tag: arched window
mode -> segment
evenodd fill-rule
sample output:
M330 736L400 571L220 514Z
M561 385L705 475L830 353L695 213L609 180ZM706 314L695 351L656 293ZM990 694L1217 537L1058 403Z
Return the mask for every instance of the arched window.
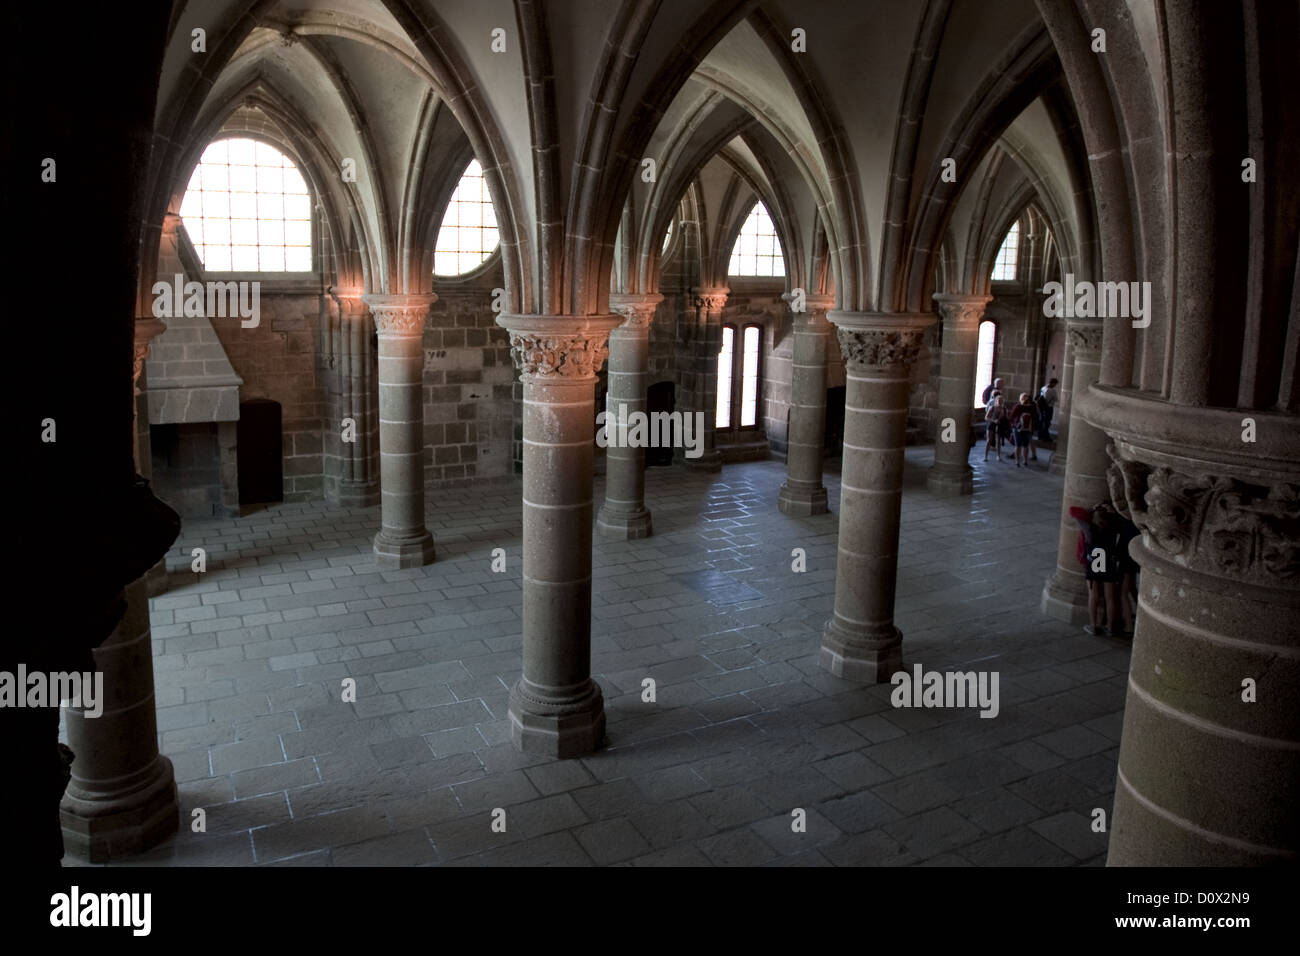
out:
M715 429L722 430L755 428L757 424L757 403L760 363L761 326L750 324L739 330L734 325L724 325L722 331L722 349L718 356L717 397Z
M781 277L785 275L782 248L773 223L764 204L760 200L751 210L734 244L727 273L732 276L770 276Z
M997 254L991 276L992 281L1014 281L1017 277L1019 233L1019 221L1011 225Z
M477 160L471 160L451 197L442 221L435 248L434 273L443 276L461 275L479 268L493 253L500 242L494 208L482 169Z
M206 272L309 272L312 267L312 203L309 189L295 163L273 146L248 138L225 138L210 143L192 174L179 210L185 228Z
M983 404L982 398L984 390L991 382L993 377L996 337L996 324L990 320L980 321L978 332L978 344L973 405L977 406Z

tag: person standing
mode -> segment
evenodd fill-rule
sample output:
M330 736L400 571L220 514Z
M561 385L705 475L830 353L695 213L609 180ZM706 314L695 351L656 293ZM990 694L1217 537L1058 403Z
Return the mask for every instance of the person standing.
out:
M985 421L986 425L986 445L984 461L987 462L989 449L996 449L997 460L1001 461L1001 449L1003 437L1003 431L1008 425L1007 413L1001 393L994 393L986 409Z
M1052 378L1047 385L1043 386L1037 400L1039 419L1039 441L1051 441L1051 436L1049 430L1055 408L1059 402L1058 379Z
M1030 461L1031 443L1037 419L1037 412L1031 400L1028 392L1020 394L1018 403L1010 410L1010 425L1013 430L1015 443L1015 459L1017 467L1028 467Z
M983 391L981 400L987 411L991 403L993 394L1002 391L1003 387L1003 380L1000 378L995 378Z

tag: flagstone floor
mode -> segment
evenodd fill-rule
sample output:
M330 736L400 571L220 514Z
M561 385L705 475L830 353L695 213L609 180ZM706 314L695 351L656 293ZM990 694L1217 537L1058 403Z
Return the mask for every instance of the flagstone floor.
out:
M185 824L176 837L130 863L152 865L916 864L1065 866L1104 863L1107 836L1090 828L1093 808L1111 809L1129 654L1127 644L1042 617L1037 605L1052 564L1062 483L1041 461L1033 470L978 460L973 497L938 499L924 489L931 449L908 448L896 617L908 667L999 672L1000 713L983 720L974 709L894 709L888 685L862 686L835 679L817 666L820 631L832 608L839 497L837 475L827 474L832 514L791 519L775 508L785 466L774 461L731 465L714 477L657 467L646 474L656 536L642 541L594 545L593 672L606 694L608 740L602 751L563 762L519 754L508 741L507 694L520 669L520 485L516 482L427 495L439 559L427 568L376 572L369 549L379 513L314 503L278 505L236 520L188 521L171 556L170 590L151 601L161 750L174 762ZM188 571L193 547L208 549L208 572ZM341 702L342 680L356 679L356 703ZM188 828L196 807L206 811L206 833ZM805 549L806 572L792 571L794 548ZM641 699L646 676L657 682L654 703ZM495 548L506 550L505 572L491 570ZM491 828L495 807L505 809L505 833ZM807 812L804 833L791 826L796 808Z

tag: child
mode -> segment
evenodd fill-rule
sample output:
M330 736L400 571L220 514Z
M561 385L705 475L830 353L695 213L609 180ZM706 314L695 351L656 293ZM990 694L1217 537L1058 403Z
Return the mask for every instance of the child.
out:
M987 463L989 450L995 447L997 460L1001 461L1002 428L1007 425L1007 416L1001 393L996 391L991 397L990 403L987 407L985 419L987 425L986 446L984 460Z
M1015 437L1015 458L1017 467L1028 467L1031 452L1030 443L1037 424L1037 413L1028 393L1020 393L1019 401L1010 412L1010 427L1014 429Z

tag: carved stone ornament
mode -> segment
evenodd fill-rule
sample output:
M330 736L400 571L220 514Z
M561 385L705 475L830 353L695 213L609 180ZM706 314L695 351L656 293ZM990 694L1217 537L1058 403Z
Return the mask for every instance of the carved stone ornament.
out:
M515 366L525 375L536 377L559 377L569 379L594 378L608 355L608 332L602 331L586 333L555 333L510 331L510 342Z
M953 301L942 301L938 303L940 312L945 324L950 324L957 328L964 326L976 326L985 313L986 303L982 300L976 302L968 301L961 302Z
M861 367L876 367L906 369L915 361L919 353L923 336L923 330L884 331L859 329L839 326L837 332L841 353L848 363Z
M370 304L377 333L382 336L419 336L423 333L429 310L429 304L413 306L378 305Z
M724 309L728 296L728 292L702 292L696 294L694 298L694 304L696 308L708 313L719 313Z
M611 311L624 317L621 328L632 330L647 329L654 319L658 305L663 299L663 295L656 294L634 297L629 296L621 299L611 297Z
M1101 324L1090 324L1086 325L1072 323L1067 325L1066 333L1069 344L1075 351L1100 352L1102 348L1103 330Z
M1163 466L1153 468L1143 462L1125 459L1112 443L1107 450L1113 460L1107 476L1114 504L1143 531L1145 547L1174 564L1201 572L1266 585L1296 578L1300 573L1300 484L1255 485L1231 477L1206 474L1189 475Z

